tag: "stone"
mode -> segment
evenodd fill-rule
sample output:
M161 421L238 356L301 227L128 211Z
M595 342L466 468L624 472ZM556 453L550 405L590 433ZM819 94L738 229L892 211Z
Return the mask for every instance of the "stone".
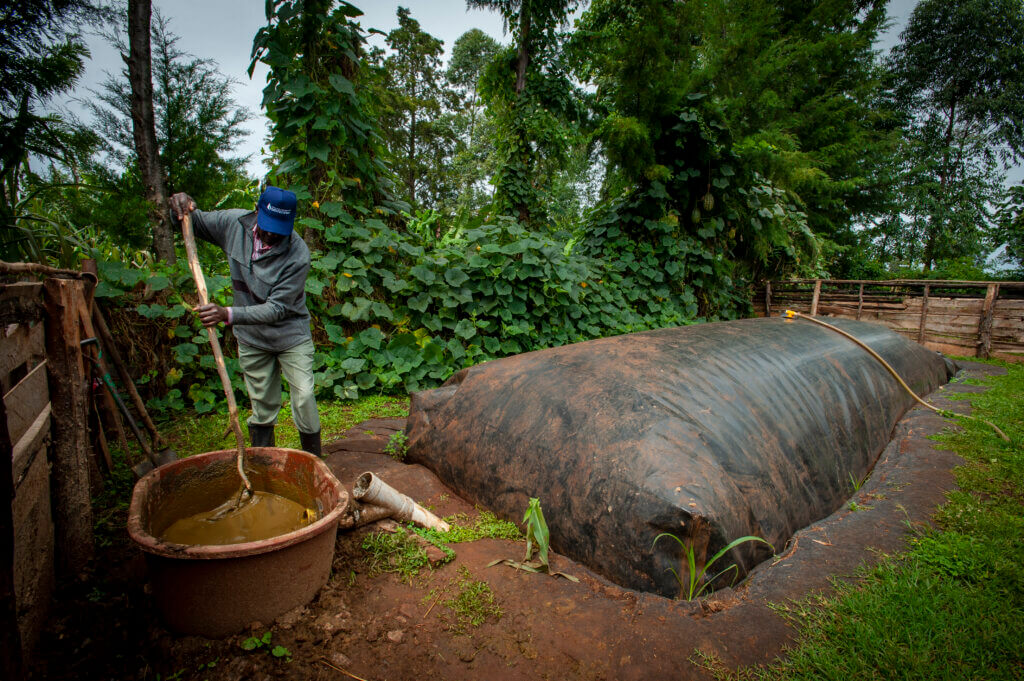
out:
M387 636L388 640L394 643L400 643L404 636L404 632L401 630L388 631Z

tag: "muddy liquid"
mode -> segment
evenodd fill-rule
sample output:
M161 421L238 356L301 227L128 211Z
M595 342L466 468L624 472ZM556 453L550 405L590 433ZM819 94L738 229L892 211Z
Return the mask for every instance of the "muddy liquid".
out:
M267 492L257 491L247 500L239 501L239 496L233 496L216 508L181 519L172 524L160 537L163 542L194 545L224 545L263 540L291 532L307 525L316 520L315 511L287 498Z

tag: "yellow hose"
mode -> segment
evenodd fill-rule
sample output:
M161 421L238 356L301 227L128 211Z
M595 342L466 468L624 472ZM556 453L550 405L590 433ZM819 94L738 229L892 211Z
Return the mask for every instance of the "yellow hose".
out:
M1000 438L1009 443L1011 439L992 422L972 416L960 414L938 408L926 402L915 393L890 364L869 346L852 335L835 326L822 321L811 316L790 310L786 310L783 315L785 319L801 318L831 330L847 338L863 349L884 366L887 370L910 395L921 405L945 417L957 417L968 418L980 421L990 426Z

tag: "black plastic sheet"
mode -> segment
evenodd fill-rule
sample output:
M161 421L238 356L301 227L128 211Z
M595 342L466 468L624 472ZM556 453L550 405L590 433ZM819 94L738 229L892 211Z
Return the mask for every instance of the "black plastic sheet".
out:
M669 567L686 576L678 543L666 539L652 545L658 533L671 532L696 550L698 566L732 540L745 535L762 536L780 552L793 532L835 511L853 493L853 483L867 475L900 417L914 402L877 361L850 340L807 321L774 318L734 321L652 331L590 341L491 361L460 371L439 389L413 394L408 428L409 460L425 465L458 494L513 521L520 521L529 497L540 497L551 533L551 547L625 587L672 596L680 589ZM939 355L879 325L829 319L883 356L919 395L929 393L948 379L946 361ZM735 562L741 575L772 554L764 544L748 542L732 550L718 568Z

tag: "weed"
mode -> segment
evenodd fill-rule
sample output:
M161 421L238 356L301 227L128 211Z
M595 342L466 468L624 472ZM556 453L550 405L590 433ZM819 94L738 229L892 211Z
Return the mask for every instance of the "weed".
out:
M416 527L411 524L400 528L394 533L382 532L366 536L361 547L369 554L366 559L372 575L388 572L398 574L402 581L409 582L425 567L430 565L423 544L415 539L414 534L440 549L445 555L444 563L449 562L456 554L447 544L475 541L484 538L508 539L517 540L522 536L514 524L499 519L491 512L482 510L471 523L467 514L458 514L445 519L450 525L449 531L445 532L434 529Z
M387 572L397 574L403 582L411 583L413 579L424 568L430 565L425 549L413 537L405 527L399 527L394 533L380 532L368 535L363 541L362 548L369 554L366 559L371 576ZM451 558L455 554L448 549Z
M870 473L867 474L859 480L856 479L852 473L849 473L849 479L852 486L853 492L858 492L870 475Z
M526 554L524 559L521 563L510 559L498 559L489 563L487 567L502 564L518 569L536 573L545 573L555 577L560 576L574 582L580 581L575 577L563 572L551 572L548 558L550 535L539 500L535 498L530 498L524 518L524 522L526 529ZM537 559L532 559L535 547L537 551Z
M253 636L244 640L240 645L243 650L250 651L269 646L272 638L272 632L268 630L260 637Z
M400 418L408 415L408 399L380 396L369 396L353 401L323 400L318 402L322 432L325 440L349 430L361 422L373 418ZM210 414L187 419L177 419L161 429L171 447L183 456L222 449L235 444L224 432L224 416L220 414ZM285 401L280 412L275 436L278 446L296 448L300 445L299 435L291 416L290 402ZM244 422L250 412L240 404L240 419ZM142 455L136 451L135 457Z
M383 451L397 461L401 462L405 459L407 452L407 437L405 431L395 431L390 437Z
M291 661L291 653L285 646L277 645L271 647L272 637L272 633L269 629L263 635L258 637L254 636L245 639L240 645L243 650L250 651L261 649L266 649L269 654L276 658L285 658L285 661Z
M685 583L679 572L673 568L669 568L680 585L680 593L686 595L688 601L697 598L719 578L731 570L734 571L733 583L739 571L737 564L732 564L710 578L706 577L707 571L724 555L732 549L746 542L754 541L764 543L774 550L771 544L762 538L753 536L744 536L732 541L708 560L699 571L696 567L696 556L692 545L687 545L677 536L671 533L661 533L653 540L652 549L662 537L670 537L678 543L682 550L687 562L688 574Z
M450 629L458 633L464 633L468 627L478 627L489 619L500 620L503 615L503 611L497 603L493 592L488 583L481 580L474 580L468 569L464 566L459 566L459 578L456 583L457 593L443 603L452 611L456 620L448 625Z

